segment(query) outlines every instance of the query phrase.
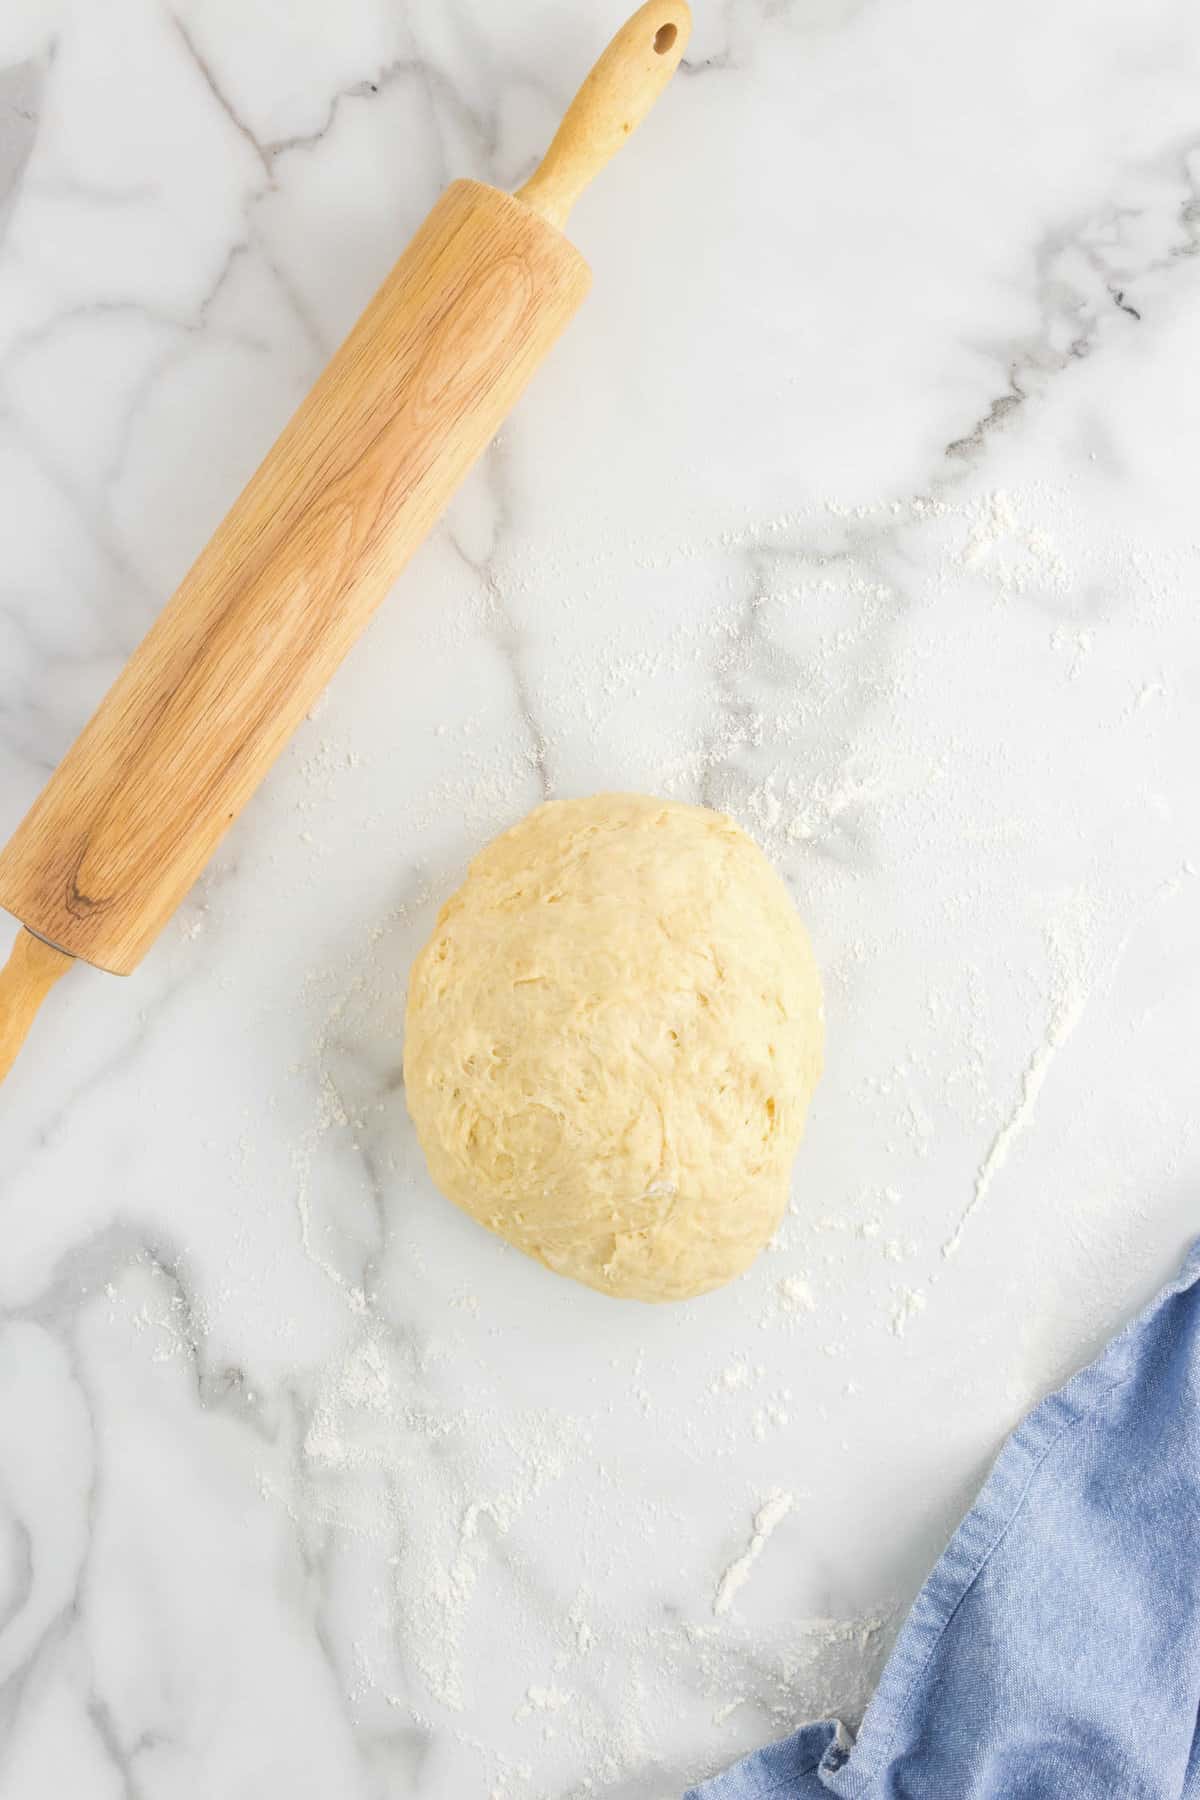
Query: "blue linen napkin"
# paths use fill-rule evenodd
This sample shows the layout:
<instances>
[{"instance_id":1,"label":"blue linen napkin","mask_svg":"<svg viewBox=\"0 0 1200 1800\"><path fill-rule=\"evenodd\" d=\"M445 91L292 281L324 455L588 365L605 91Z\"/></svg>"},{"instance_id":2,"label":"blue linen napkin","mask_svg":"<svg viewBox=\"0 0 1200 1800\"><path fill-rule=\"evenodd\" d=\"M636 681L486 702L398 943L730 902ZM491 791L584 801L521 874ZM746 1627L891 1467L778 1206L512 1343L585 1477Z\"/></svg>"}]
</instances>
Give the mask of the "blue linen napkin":
<instances>
[{"instance_id":1,"label":"blue linen napkin","mask_svg":"<svg viewBox=\"0 0 1200 1800\"><path fill-rule=\"evenodd\" d=\"M1200 1240L1175 1281L1085 1369L1031 1412L1006 1443L979 1497L915 1600L855 1743L836 1722L811 1725L693 1789L689 1800L1037 1800L1200 1800Z\"/></svg>"}]
</instances>

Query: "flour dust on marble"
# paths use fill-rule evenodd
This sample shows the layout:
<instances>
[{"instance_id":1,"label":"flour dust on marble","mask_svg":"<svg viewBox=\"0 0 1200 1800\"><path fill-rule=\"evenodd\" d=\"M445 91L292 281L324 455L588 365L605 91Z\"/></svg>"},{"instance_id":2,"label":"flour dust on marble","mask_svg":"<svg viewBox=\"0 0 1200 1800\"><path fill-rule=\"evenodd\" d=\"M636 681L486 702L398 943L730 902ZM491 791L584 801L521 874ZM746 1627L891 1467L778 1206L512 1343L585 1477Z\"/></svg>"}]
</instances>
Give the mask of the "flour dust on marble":
<instances>
[{"instance_id":1,"label":"flour dust on marble","mask_svg":"<svg viewBox=\"0 0 1200 1800\"><path fill-rule=\"evenodd\" d=\"M772 1535L794 1506L794 1496L783 1490L775 1490L763 1502L754 1515L752 1535L746 1548L723 1572L717 1585L712 1604L713 1614L718 1617L730 1610L738 1593L749 1578L753 1566L762 1555Z\"/></svg>"},{"instance_id":2,"label":"flour dust on marble","mask_svg":"<svg viewBox=\"0 0 1200 1800\"><path fill-rule=\"evenodd\" d=\"M853 1619L801 1613L778 1625L756 1611L754 1572L795 1503L791 1463L741 1503L741 1546L722 1562L712 1546L687 1545L686 1513L661 1512L625 1484L610 1432L624 1405L648 1419L684 1463L732 1473L749 1449L788 1443L807 1357L839 1368L836 1404L816 1403L816 1424L844 1440L864 1391L851 1278L873 1292L879 1340L901 1357L936 1313L943 1263L1000 1202L1005 1170L1091 994L1105 987L1135 920L1172 897L1164 888L1144 903L1097 878L1094 888L1053 892L1024 935L1028 965L1015 979L1034 1047L1000 1041L972 966L949 978L934 958L909 1043L866 1077L867 1103L884 1128L879 1178L831 1206L805 1199L803 1167L765 1279L734 1294L742 1345L668 1411L663 1396L695 1353L696 1329L681 1321L678 1364L616 1355L628 1393L597 1405L517 1406L493 1386L478 1405L463 1398L486 1334L511 1355L517 1320L494 1317L500 1291L445 1290L467 1336L430 1352L409 1344L389 1297L388 1263L405 1254L421 1279L433 1274L418 1241L400 1245L389 1231L417 1168L394 1081L407 961L476 842L522 807L530 778L551 773L569 735L629 701L635 730L652 707L659 738L653 787L730 808L804 892L848 912L838 960L829 972L848 1031L864 979L887 961L890 926L855 907L852 851L868 831L887 835L891 860L926 872L921 898L935 929L973 907L988 931L987 890L951 862L930 889L930 846L944 837L994 860L1037 828L1023 813L981 818L956 759L961 749L922 711L922 688L939 674L928 645L904 643L904 621L919 600L961 633L967 601L1000 620L1035 594L1054 614L1037 647L1048 692L1070 694L1087 682L1100 639L1068 621L1085 609L1087 555L1067 494L983 489L879 509L837 509L772 521L729 544L730 592L703 618L621 645L554 644L568 675L566 717L509 767L471 746L479 725L470 713L437 722L459 768L438 786L401 796L395 838L426 833L435 814L460 821L449 861L412 870L392 911L367 925L339 963L311 972L314 1048L296 1072L318 1095L316 1122L297 1150L304 1247L359 1322L343 1363L323 1372L303 1441L302 1473L284 1500L302 1534L332 1532L368 1547L384 1629L375 1650L359 1643L350 1657L364 1704L381 1692L419 1717L424 1705L453 1718L465 1749L480 1673L473 1633L503 1582L523 1683L513 1696L513 1727L542 1732L542 1752L613 1782L654 1755L655 1720L673 1678L699 1682L721 1732L750 1708L771 1731L793 1723L798 1692L806 1714L860 1710L895 1627L896 1605L886 1594ZM649 1531L681 1544L680 1589L708 1597L709 1615L631 1628L613 1548ZM958 1209L936 1229L909 1198L951 1122L977 1130L981 1149ZM517 1548L563 1505L578 1517L577 1561L554 1614L532 1601L536 1564ZM673 726L652 698L700 659L708 660L722 699L709 730ZM349 1254L322 1199L331 1164L344 1156L372 1196L373 1229ZM303 763L299 802L314 857L325 855L315 823L349 766L347 748L325 735ZM482 1739L475 1746L498 1796L527 1793L533 1765ZM1133 546L1101 547L1149 611L1166 575ZM1106 677L1124 707L1154 707L1158 676L1136 668ZM684 574L715 554L706 540L648 560L651 581ZM948 1032L957 1046L943 1097L930 1090L924 1035L944 1049ZM543 580L534 563L492 576L514 594ZM815 733L822 750L810 776L795 773L793 752ZM407 1646L407 1682L396 1682L388 1632ZM836 760L848 690L853 690L853 740ZM435 1404L412 1398L444 1375L452 1395ZM1001 766L1022 751L998 738L982 755ZM639 558L630 545L597 582ZM777 1378L786 1344L791 1378Z\"/></svg>"}]
</instances>

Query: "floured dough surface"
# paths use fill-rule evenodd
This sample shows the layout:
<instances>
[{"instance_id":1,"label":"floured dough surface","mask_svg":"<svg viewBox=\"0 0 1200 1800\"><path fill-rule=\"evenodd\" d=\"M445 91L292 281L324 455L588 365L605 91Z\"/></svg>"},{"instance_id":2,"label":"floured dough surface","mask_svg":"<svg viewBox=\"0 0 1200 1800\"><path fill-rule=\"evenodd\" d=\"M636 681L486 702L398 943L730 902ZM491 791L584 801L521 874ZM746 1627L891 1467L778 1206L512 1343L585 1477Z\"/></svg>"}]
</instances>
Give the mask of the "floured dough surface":
<instances>
[{"instance_id":1,"label":"floured dough surface","mask_svg":"<svg viewBox=\"0 0 1200 1800\"><path fill-rule=\"evenodd\" d=\"M690 1298L742 1272L774 1232L787 1203L790 1169L822 1060L822 994L809 940L785 887L758 847L729 818L706 809L638 795L608 794L542 805L478 854L413 967L409 991L404 1068L408 1102L433 1178L448 1197L485 1225L554 1270L609 1294L651 1301Z\"/></svg>"}]
</instances>

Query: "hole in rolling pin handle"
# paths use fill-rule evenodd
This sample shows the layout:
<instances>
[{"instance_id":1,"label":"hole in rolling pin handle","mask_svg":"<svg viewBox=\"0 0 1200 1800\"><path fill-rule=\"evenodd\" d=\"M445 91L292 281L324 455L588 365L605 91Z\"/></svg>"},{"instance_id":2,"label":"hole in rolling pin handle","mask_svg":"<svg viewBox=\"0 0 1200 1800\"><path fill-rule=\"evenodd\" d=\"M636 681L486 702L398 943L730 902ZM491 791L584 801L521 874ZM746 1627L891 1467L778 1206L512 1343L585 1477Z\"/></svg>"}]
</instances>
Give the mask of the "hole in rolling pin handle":
<instances>
[{"instance_id":1,"label":"hole in rolling pin handle","mask_svg":"<svg viewBox=\"0 0 1200 1800\"><path fill-rule=\"evenodd\" d=\"M656 54L662 55L669 51L676 40L678 34L676 24L669 21L658 28L653 41L653 48Z\"/></svg>"}]
</instances>

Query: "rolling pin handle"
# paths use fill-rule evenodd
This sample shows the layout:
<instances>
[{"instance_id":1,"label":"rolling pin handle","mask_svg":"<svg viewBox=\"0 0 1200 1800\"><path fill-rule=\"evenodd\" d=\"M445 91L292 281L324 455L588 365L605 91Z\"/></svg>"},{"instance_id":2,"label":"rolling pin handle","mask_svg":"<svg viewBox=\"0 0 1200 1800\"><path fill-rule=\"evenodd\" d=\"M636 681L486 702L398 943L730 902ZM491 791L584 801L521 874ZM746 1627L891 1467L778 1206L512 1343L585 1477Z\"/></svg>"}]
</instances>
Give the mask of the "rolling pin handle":
<instances>
[{"instance_id":1,"label":"rolling pin handle","mask_svg":"<svg viewBox=\"0 0 1200 1800\"><path fill-rule=\"evenodd\" d=\"M561 230L579 194L640 124L679 65L690 34L691 16L686 0L648 0L616 34L579 89L538 169L517 192L517 198Z\"/></svg>"},{"instance_id":2,"label":"rolling pin handle","mask_svg":"<svg viewBox=\"0 0 1200 1800\"><path fill-rule=\"evenodd\" d=\"M0 972L0 1082L7 1075L20 1050L39 1007L51 988L73 963L74 958L22 927L18 932L6 964Z\"/></svg>"}]
</instances>

